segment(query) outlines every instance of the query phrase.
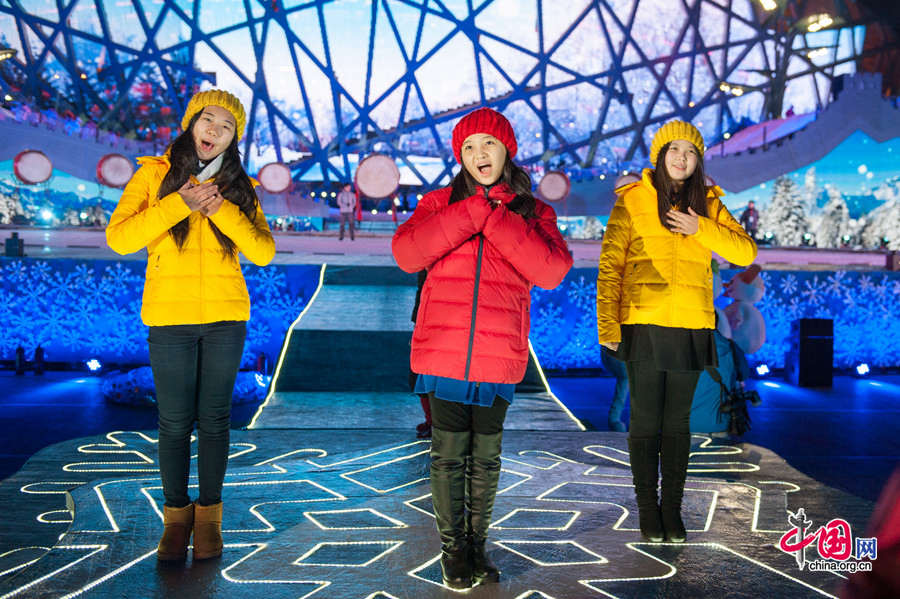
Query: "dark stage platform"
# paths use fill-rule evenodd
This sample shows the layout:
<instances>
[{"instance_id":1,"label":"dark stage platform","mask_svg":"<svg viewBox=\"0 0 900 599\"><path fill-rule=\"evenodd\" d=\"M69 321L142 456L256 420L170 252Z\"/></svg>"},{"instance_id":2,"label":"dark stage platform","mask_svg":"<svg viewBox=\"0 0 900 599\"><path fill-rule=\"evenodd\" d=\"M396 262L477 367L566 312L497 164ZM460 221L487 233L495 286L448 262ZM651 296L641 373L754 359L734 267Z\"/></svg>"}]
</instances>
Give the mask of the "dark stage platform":
<instances>
[{"instance_id":1,"label":"dark stage platform","mask_svg":"<svg viewBox=\"0 0 900 599\"><path fill-rule=\"evenodd\" d=\"M323 266L321 287L289 331L270 394L247 430L234 431L224 494L224 555L216 560L158 565L154 551L162 529L162 496L156 457L156 432L116 432L59 443L37 452L17 474L0 482L4 521L0 531L0 598L119 597L406 599L459 596L440 584L439 543L431 508L429 481L429 443L410 436L422 413L407 384L413 278L394 269ZM682 545L641 543L624 433L587 431L551 392L532 353L531 365L508 416L503 449L503 468L488 548L503 572L501 583L468 590L472 598L548 599L603 597L834 597L844 580L841 575L799 569L794 557L777 548L781 535L790 528L786 510L803 509L816 528L834 518L844 518L861 535L873 509L872 502L810 478L768 449L752 444L731 445L705 435L694 436L684 510L690 541Z\"/></svg>"},{"instance_id":2,"label":"dark stage platform","mask_svg":"<svg viewBox=\"0 0 900 599\"><path fill-rule=\"evenodd\" d=\"M0 597L138 597L397 598L452 597L458 594L439 585L438 541L431 512L428 479L428 442L409 439L406 430L255 430L234 432L225 492L225 552L220 560L159 566L154 551L161 529L162 498L155 458L155 433L119 432L57 444L36 454L18 474L0 483L0 498L7 523L0 538ZM706 436L695 436L684 503L689 542L683 546L640 542L624 434L603 432L509 431L504 438L503 468L489 548L503 572L503 582L470 590L470 597L549 598L582 597L814 597L835 595L843 578L831 573L800 572L793 558L775 546L788 526L785 509L803 508L816 526L838 516L861 533L873 507L870 502L822 485L789 467L778 455L754 445L726 446Z\"/></svg>"}]
</instances>

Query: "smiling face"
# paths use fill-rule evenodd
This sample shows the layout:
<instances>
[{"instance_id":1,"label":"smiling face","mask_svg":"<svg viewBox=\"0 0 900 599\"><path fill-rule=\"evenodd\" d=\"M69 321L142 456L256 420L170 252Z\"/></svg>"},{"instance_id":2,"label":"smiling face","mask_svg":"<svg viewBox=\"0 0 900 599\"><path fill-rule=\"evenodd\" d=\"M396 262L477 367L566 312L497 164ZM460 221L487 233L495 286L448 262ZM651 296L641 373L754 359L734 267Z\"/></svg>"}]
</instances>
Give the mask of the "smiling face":
<instances>
[{"instance_id":1,"label":"smiling face","mask_svg":"<svg viewBox=\"0 0 900 599\"><path fill-rule=\"evenodd\" d=\"M213 159L223 152L230 144L235 135L236 126L234 116L227 110L219 106L210 105L203 108L202 112L192 128L192 134L199 159L205 162Z\"/></svg>"},{"instance_id":2,"label":"smiling face","mask_svg":"<svg viewBox=\"0 0 900 599\"><path fill-rule=\"evenodd\" d=\"M696 148L691 142L681 139L676 139L671 142L665 154L665 165L666 171L669 176L677 185L681 185L686 180L693 174L697 166L699 158L698 152Z\"/></svg>"},{"instance_id":3,"label":"smiling face","mask_svg":"<svg viewBox=\"0 0 900 599\"><path fill-rule=\"evenodd\" d=\"M507 151L504 145L495 137L489 134L477 133L465 139L462 145L461 152L462 164L467 171L480 185L492 185L500 178L506 159Z\"/></svg>"}]
</instances>

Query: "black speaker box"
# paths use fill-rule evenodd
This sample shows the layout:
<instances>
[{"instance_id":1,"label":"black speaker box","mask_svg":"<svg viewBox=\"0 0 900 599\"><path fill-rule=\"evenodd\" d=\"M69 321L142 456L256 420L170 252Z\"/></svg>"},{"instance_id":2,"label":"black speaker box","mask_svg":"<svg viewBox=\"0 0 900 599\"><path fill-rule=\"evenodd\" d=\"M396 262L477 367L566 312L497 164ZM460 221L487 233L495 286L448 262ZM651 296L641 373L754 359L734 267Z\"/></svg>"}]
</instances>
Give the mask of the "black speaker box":
<instances>
[{"instance_id":1,"label":"black speaker box","mask_svg":"<svg viewBox=\"0 0 900 599\"><path fill-rule=\"evenodd\" d=\"M833 379L833 319L804 318L794 321L791 326L790 348L785 357L785 377L789 382L802 387L831 387Z\"/></svg>"}]
</instances>

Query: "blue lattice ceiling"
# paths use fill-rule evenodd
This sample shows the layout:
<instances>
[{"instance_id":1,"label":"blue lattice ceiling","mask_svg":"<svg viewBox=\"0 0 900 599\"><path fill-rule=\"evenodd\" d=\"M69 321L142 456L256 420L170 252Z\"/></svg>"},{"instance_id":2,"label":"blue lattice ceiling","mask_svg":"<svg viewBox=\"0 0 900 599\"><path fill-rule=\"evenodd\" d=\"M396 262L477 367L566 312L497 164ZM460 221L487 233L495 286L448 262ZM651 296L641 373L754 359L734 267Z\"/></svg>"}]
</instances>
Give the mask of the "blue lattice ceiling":
<instances>
[{"instance_id":1,"label":"blue lattice ceiling","mask_svg":"<svg viewBox=\"0 0 900 599\"><path fill-rule=\"evenodd\" d=\"M276 159L290 163L298 180L318 172L327 180L349 180L354 162L346 156L381 151L392 155L426 186L446 181L454 162L447 145L453 123L469 106L493 104L511 117L520 140L521 162L611 171L643 165L651 135L659 123L675 116L693 120L711 140L743 119L759 121L765 114L765 89L787 42L790 47L783 106L802 113L826 104L832 75L851 71L862 48L863 28L846 26L788 38L760 24L760 12L752 0L374 0L323 1L277 0L34 0L27 2L0 0L0 43L18 50L18 56L3 63L2 92L20 100L69 109L126 133L165 138L177 122L192 89L215 85L234 91L248 107L249 121L243 152L252 170ZM427 168L415 156L440 157L442 161ZM741 86L741 96L721 90L721 82ZM809 50L826 47L810 59Z\"/></svg>"}]
</instances>

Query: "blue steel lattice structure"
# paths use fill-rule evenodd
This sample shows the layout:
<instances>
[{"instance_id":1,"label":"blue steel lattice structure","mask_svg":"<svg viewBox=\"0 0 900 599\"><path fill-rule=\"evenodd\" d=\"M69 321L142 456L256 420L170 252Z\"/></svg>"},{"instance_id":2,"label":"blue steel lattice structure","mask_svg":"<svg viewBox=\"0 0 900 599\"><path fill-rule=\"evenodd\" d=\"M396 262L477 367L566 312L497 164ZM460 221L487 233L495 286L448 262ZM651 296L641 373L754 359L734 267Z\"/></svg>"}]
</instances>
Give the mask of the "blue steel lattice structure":
<instances>
[{"instance_id":1,"label":"blue steel lattice structure","mask_svg":"<svg viewBox=\"0 0 900 599\"><path fill-rule=\"evenodd\" d=\"M379 150L394 157L408 175L406 183L430 186L447 182L455 165L447 143L453 122L473 105L490 104L509 115L520 139L519 160L537 172L547 167L608 172L643 166L653 131L660 123L675 117L692 120L712 141L744 120L758 121L765 112L767 73L788 55L783 105L797 112L819 109L829 100L831 77L853 71L862 50L864 28L840 19L822 31L791 36L788 49L777 47L784 39L753 0L672 2L668 0L577 0L561 3L538 0L375 0L370 2L277 0L35 0L26 2L0 1L0 43L19 52L0 66L2 94L19 101L68 109L105 127L167 141L193 89L215 85L234 91L248 107L248 127L242 150L251 171L275 159L289 163L297 180L349 181L360 156Z\"/></svg>"}]
</instances>

